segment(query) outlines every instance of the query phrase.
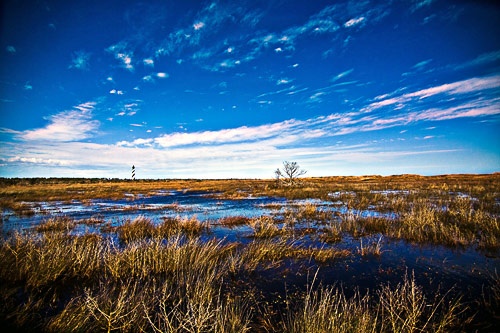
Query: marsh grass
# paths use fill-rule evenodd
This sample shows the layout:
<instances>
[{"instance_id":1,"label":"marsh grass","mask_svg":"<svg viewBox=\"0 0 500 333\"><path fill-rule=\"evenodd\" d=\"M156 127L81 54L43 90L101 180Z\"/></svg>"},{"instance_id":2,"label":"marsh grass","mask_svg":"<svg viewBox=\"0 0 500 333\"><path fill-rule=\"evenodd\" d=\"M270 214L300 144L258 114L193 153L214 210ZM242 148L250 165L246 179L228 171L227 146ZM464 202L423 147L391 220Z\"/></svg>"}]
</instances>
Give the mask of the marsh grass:
<instances>
[{"instance_id":1,"label":"marsh grass","mask_svg":"<svg viewBox=\"0 0 500 333\"><path fill-rule=\"evenodd\" d=\"M376 242L372 242L367 245L367 244L363 245L363 238L360 239L360 247L358 247L358 252L360 255L364 257L369 256L380 256L382 253L382 236L380 236Z\"/></svg>"},{"instance_id":2,"label":"marsh grass","mask_svg":"<svg viewBox=\"0 0 500 333\"><path fill-rule=\"evenodd\" d=\"M333 287L323 287L318 289L309 288L302 298L302 304L289 306L281 323L282 331L294 333L337 332L377 332L378 324L377 313L370 307L370 296L362 296L358 293L351 298L347 298L343 292Z\"/></svg>"},{"instance_id":3,"label":"marsh grass","mask_svg":"<svg viewBox=\"0 0 500 333\"><path fill-rule=\"evenodd\" d=\"M40 228L5 236L0 242L0 321L8 323L18 331L66 332L70 331L173 332L430 332L467 331L471 311L450 293L440 294L417 285L414 275L401 277L400 283L382 285L372 292L348 294L341 289L314 281L303 294L295 293L284 296L285 309L276 307L262 290L268 288L266 274L278 279L290 274L303 275L305 268L330 266L354 256L376 256L383 252L381 240L366 244L365 240L382 234L385 242L393 238L428 244L442 244L453 247L476 246L481 250L496 252L500 247L500 239L498 194L500 174L480 176L455 176L421 177L408 175L387 177L334 177L305 179L302 188L275 188L269 180L146 181L40 180L8 181L0 178L0 201L17 203L53 200L89 200L95 198L123 198L125 193L151 195L155 190L184 189L217 192L221 196L273 195L289 198L314 198L339 202L347 209L338 217L311 204L289 208L282 218L266 216L249 220L237 219L217 222L228 227L243 222L253 227L253 234L241 244L209 238L209 225L194 218L166 218L157 224L143 215L116 227L98 218L87 222L107 228L104 234L71 235L70 231L75 222L63 217L48 220ZM335 243L347 234L360 238L359 254L339 249L333 244L321 243L314 247L301 244L298 222L320 227L319 241ZM497 274L485 287L479 303L497 321L500 290ZM367 216L360 214L363 209L395 213L389 216ZM491 322L482 325L491 329Z\"/></svg>"},{"instance_id":4,"label":"marsh grass","mask_svg":"<svg viewBox=\"0 0 500 333\"><path fill-rule=\"evenodd\" d=\"M500 276L496 270L493 272L489 273L489 284L483 287L482 298L481 302L485 307L486 309L495 319L500 321Z\"/></svg>"},{"instance_id":5,"label":"marsh grass","mask_svg":"<svg viewBox=\"0 0 500 333\"><path fill-rule=\"evenodd\" d=\"M35 230L39 232L68 232L73 229L76 225L75 221L71 218L66 216L61 216L59 217L50 218L44 221L37 225L36 224Z\"/></svg>"},{"instance_id":6,"label":"marsh grass","mask_svg":"<svg viewBox=\"0 0 500 333\"><path fill-rule=\"evenodd\" d=\"M231 253L228 259L229 268L232 273L243 272L250 273L259 270L265 270L280 267L286 259L299 261L304 260L310 261L314 259L317 263L332 263L336 260L348 257L352 254L349 250L332 248L321 247L303 246L299 242L281 238L273 239L263 238L265 239L257 239L244 246L236 246L235 251Z\"/></svg>"},{"instance_id":7,"label":"marsh grass","mask_svg":"<svg viewBox=\"0 0 500 333\"><path fill-rule=\"evenodd\" d=\"M116 231L120 241L127 243L142 239L157 238L165 238L180 233L192 237L200 235L204 231L208 230L210 226L208 222L201 222L195 216L188 218L182 218L178 217L172 218L168 217L164 217L160 223L156 224L149 218L143 216L139 216L132 220L126 220L125 223L114 228L108 229L111 231Z\"/></svg>"},{"instance_id":8,"label":"marsh grass","mask_svg":"<svg viewBox=\"0 0 500 333\"><path fill-rule=\"evenodd\" d=\"M442 295L437 294L432 297L425 297L422 287L416 284L414 276L410 278L406 274L402 282L396 286L382 285L375 294L367 293L363 296L357 289L352 297L347 298L341 289L334 286L314 288L310 285L302 297L301 302L289 305L281 323L284 332L340 332L439 332L460 331L464 324L462 316L465 306L459 299L453 299L446 294Z\"/></svg>"},{"instance_id":9,"label":"marsh grass","mask_svg":"<svg viewBox=\"0 0 500 333\"><path fill-rule=\"evenodd\" d=\"M320 209L318 205L314 203L308 202L303 204L295 205L289 205L282 214L287 222L287 223L292 224L301 223L305 223L309 225L313 223L319 224L326 223L332 219L332 213L328 210Z\"/></svg>"},{"instance_id":10,"label":"marsh grass","mask_svg":"<svg viewBox=\"0 0 500 333\"><path fill-rule=\"evenodd\" d=\"M437 299L427 298L412 276L395 287L385 285L376 293L362 295L358 292L349 299L340 289L329 286L316 288L314 280L304 295L291 294L283 300L287 307L285 312L276 311L273 303L259 297L241 297L254 294L252 278L267 270L274 272L287 260L311 264L312 260L330 265L337 260L353 255L348 251L324 247L308 247L285 238L258 238L247 244L228 243L221 240L205 240L180 233L166 237L153 236L119 243L95 234L71 236L63 232L15 234L1 243L0 254L3 260L0 270L2 305L1 319L20 329L53 332L67 331L174 332L244 332L264 330L294 332L349 332L356 331L397 332L445 331L456 326L461 318L461 304L445 295ZM142 221L149 231L149 222Z\"/></svg>"},{"instance_id":11,"label":"marsh grass","mask_svg":"<svg viewBox=\"0 0 500 333\"><path fill-rule=\"evenodd\" d=\"M164 217L163 220L158 226L159 235L169 235L181 232L189 236L197 236L201 235L204 231L208 231L210 227L209 221L203 222L198 220L196 216L189 217L191 218L185 217L183 218L179 217L172 218Z\"/></svg>"},{"instance_id":12,"label":"marsh grass","mask_svg":"<svg viewBox=\"0 0 500 333\"><path fill-rule=\"evenodd\" d=\"M283 228L279 228L276 221L272 217L268 216L262 216L251 220L250 225L253 230L253 237L258 238L272 238L284 234L285 230Z\"/></svg>"},{"instance_id":13,"label":"marsh grass","mask_svg":"<svg viewBox=\"0 0 500 333\"><path fill-rule=\"evenodd\" d=\"M98 198L123 199L126 193L134 195L151 195L159 191L172 190L205 191L216 193L222 198L234 196L245 197L252 196L263 196L284 197L290 199L303 199L314 198L329 200L332 192L342 193L342 201L347 201L343 193L361 193L368 199L368 203L375 204L384 197L391 198L393 194L383 195L370 191L389 190L397 192L406 193L405 200L413 200L414 194L426 196L430 193L441 193L445 195L452 193L465 193L487 204L486 209L496 209L497 214L500 209L495 203L500 183L500 173L482 175L446 175L425 177L416 175L375 176L330 177L304 178L302 187L292 188L280 188L274 186L274 180L258 179L191 179L141 180L131 181L116 179L101 179L67 178L14 179L0 178L0 205L4 202L34 202L97 199Z\"/></svg>"},{"instance_id":14,"label":"marsh grass","mask_svg":"<svg viewBox=\"0 0 500 333\"><path fill-rule=\"evenodd\" d=\"M341 241L343 236L342 235L342 229L340 223L334 221L330 223L329 223L327 227L322 229L322 233L320 233L319 238L322 242L331 243L337 243Z\"/></svg>"},{"instance_id":15,"label":"marsh grass","mask_svg":"<svg viewBox=\"0 0 500 333\"><path fill-rule=\"evenodd\" d=\"M3 259L0 280L7 282L2 288L2 295L11 303L15 297L13 293L8 296L7 290L23 288L29 301L21 307L11 306L9 316L22 328L36 320L32 314L55 310L52 304L66 304L62 310L52 319L47 327L49 331L97 330L102 331L135 331L141 327L147 329L152 322L146 321L146 314L150 319L156 316L154 322L175 324L179 331L203 331L216 325L223 326L227 323L215 322L224 318L215 316L217 311L234 315L231 326L246 326L247 320L239 313L246 309L243 302L237 302L231 299L222 301L222 281L227 271L226 259L234 247L223 245L215 240L203 242L198 239L186 238L182 234L166 239L156 239L132 241L123 247L93 235L74 237L52 233L38 237L18 234L7 242L2 243L1 252ZM170 299L155 299L156 288L168 288ZM156 312L161 300L166 312ZM218 294L221 298L220 304L214 304L213 300ZM168 300L168 310L165 304Z\"/></svg>"},{"instance_id":16,"label":"marsh grass","mask_svg":"<svg viewBox=\"0 0 500 333\"><path fill-rule=\"evenodd\" d=\"M6 210L12 210L16 215L21 216L27 217L35 215L35 213L33 205L25 202L20 202L16 201L13 199L3 199L1 200L0 201L0 207L2 210L2 212Z\"/></svg>"},{"instance_id":17,"label":"marsh grass","mask_svg":"<svg viewBox=\"0 0 500 333\"><path fill-rule=\"evenodd\" d=\"M245 216L226 216L228 217L224 217L217 220L217 223L223 226L229 227L233 227L237 226L250 224L252 221L252 219Z\"/></svg>"},{"instance_id":18,"label":"marsh grass","mask_svg":"<svg viewBox=\"0 0 500 333\"><path fill-rule=\"evenodd\" d=\"M393 332L448 332L452 328L460 328L460 324L465 324L460 322L460 315L465 309L465 305L461 303L460 298L455 298L447 297L449 292L443 295L436 293L433 298L425 296L423 288L416 284L414 275L410 277L406 274L401 282L395 288L385 284L378 292L380 299L379 304L382 318L381 322L384 323L384 328Z\"/></svg>"},{"instance_id":19,"label":"marsh grass","mask_svg":"<svg viewBox=\"0 0 500 333\"><path fill-rule=\"evenodd\" d=\"M60 233L47 233L37 236L15 234L1 245L3 260L0 273L3 279L14 282L22 283L31 288L39 288L43 289L50 285L65 284L80 278L90 278L100 269L102 263L101 256L107 246L98 235L92 234L76 237Z\"/></svg>"},{"instance_id":20,"label":"marsh grass","mask_svg":"<svg viewBox=\"0 0 500 333\"><path fill-rule=\"evenodd\" d=\"M79 224L82 224L90 226L95 225L101 225L105 223L106 222L103 216L99 215L95 215L88 218L82 219L76 222Z\"/></svg>"},{"instance_id":21,"label":"marsh grass","mask_svg":"<svg viewBox=\"0 0 500 333\"><path fill-rule=\"evenodd\" d=\"M117 232L118 238L122 241L127 243L135 240L149 238L153 237L156 232L156 228L151 219L147 218L143 216L139 216L133 220L128 220L122 225L117 227Z\"/></svg>"},{"instance_id":22,"label":"marsh grass","mask_svg":"<svg viewBox=\"0 0 500 333\"><path fill-rule=\"evenodd\" d=\"M438 244L453 247L464 247L472 245L486 251L495 252L500 249L500 227L498 216L486 211L474 201L469 198L458 197L460 198L441 198L436 202L423 198L417 198L407 203L405 210L398 206L399 214L390 216L362 216L361 211L350 209L341 214L340 226L326 228L325 239L328 239L328 232L332 234L334 241L336 234L340 231L333 228L339 229L356 237L363 237L376 234L382 234L388 237L426 244ZM390 207L389 200L384 207ZM399 200L396 200L396 205L399 205Z\"/></svg>"}]
</instances>

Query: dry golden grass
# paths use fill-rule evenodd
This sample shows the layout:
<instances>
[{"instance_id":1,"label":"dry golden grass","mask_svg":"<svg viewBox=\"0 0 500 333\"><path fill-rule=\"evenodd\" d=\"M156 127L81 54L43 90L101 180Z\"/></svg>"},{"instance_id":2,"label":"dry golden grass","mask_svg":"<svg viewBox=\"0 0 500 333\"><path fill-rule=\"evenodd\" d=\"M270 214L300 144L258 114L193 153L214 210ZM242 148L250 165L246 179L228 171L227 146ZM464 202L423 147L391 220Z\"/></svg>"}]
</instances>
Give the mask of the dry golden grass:
<instances>
[{"instance_id":1,"label":"dry golden grass","mask_svg":"<svg viewBox=\"0 0 500 333\"><path fill-rule=\"evenodd\" d=\"M322 229L322 233L320 233L319 238L322 241L328 243L333 243L340 242L342 239L342 228L340 223L336 221L331 221L326 227Z\"/></svg>"},{"instance_id":2,"label":"dry golden grass","mask_svg":"<svg viewBox=\"0 0 500 333\"><path fill-rule=\"evenodd\" d=\"M252 221L252 219L244 216L229 216L218 219L217 223L224 226L231 227L250 224Z\"/></svg>"},{"instance_id":3,"label":"dry golden grass","mask_svg":"<svg viewBox=\"0 0 500 333\"><path fill-rule=\"evenodd\" d=\"M500 188L500 173L482 175L453 175L431 176L406 175L388 176L362 176L303 178L303 186L296 188L276 188L272 179L235 179L201 180L192 179L142 180L131 181L115 179L111 180L103 179L66 179L62 178L40 179L10 179L0 178L0 204L12 202L23 202L81 200L96 198L112 198L117 199L124 198L126 193L133 194L151 195L160 190L180 190L221 192L222 196L233 197L245 197L249 195L265 195L292 198L320 198L327 199L329 193L337 191L346 192L366 192L385 189L423 192L427 191L447 193L452 192L463 192L482 199L488 199L493 201Z\"/></svg>"},{"instance_id":4,"label":"dry golden grass","mask_svg":"<svg viewBox=\"0 0 500 333\"><path fill-rule=\"evenodd\" d=\"M42 222L35 227L35 230L39 232L67 232L73 229L76 224L74 220L70 218L65 216L50 218Z\"/></svg>"},{"instance_id":5,"label":"dry golden grass","mask_svg":"<svg viewBox=\"0 0 500 333\"><path fill-rule=\"evenodd\" d=\"M194 216L190 218L182 218L178 217L172 218L168 217L164 217L160 223L156 224L149 218L143 216L139 216L132 220L128 220L123 224L119 226L111 228L107 231L117 232L118 238L121 241L127 243L139 240L154 238L167 238L173 235L181 233L187 236L199 236L204 231L209 230L209 223L200 221Z\"/></svg>"},{"instance_id":6,"label":"dry golden grass","mask_svg":"<svg viewBox=\"0 0 500 333\"><path fill-rule=\"evenodd\" d=\"M366 240L364 245L363 243L363 238L361 238L360 242L360 246L358 249L358 253L362 256L380 256L382 253L382 236L380 236L376 242L372 241L367 244L366 245Z\"/></svg>"},{"instance_id":7,"label":"dry golden grass","mask_svg":"<svg viewBox=\"0 0 500 333\"><path fill-rule=\"evenodd\" d=\"M378 292L362 296L358 293L348 299L340 289L326 286L313 290L314 281L302 298L293 293L283 301L288 306L283 316L271 319L265 316L274 312L272 304L257 297L241 297L253 294L243 281L263 270L278 268L285 259L330 264L352 254L347 251L330 248L303 247L298 243L283 238L257 239L245 245L185 236L180 233L165 238L156 236L131 240L121 245L94 233L71 237L63 232L15 234L0 243L0 272L2 308L1 319L9 318L10 324L19 329L31 328L38 331L55 332L65 331L176 332L245 332L264 330L294 332L337 332L370 331L382 332L447 331L468 320L461 312L463 305L445 295L428 299L412 277L393 287L384 284ZM498 300L488 298L488 304L497 304ZM141 221L146 227L150 224L146 221ZM494 284L490 290L499 290Z\"/></svg>"},{"instance_id":8,"label":"dry golden grass","mask_svg":"<svg viewBox=\"0 0 500 333\"><path fill-rule=\"evenodd\" d=\"M305 247L296 240L296 221L320 225L320 240L333 242L341 240L345 232L359 237L381 233L386 241L397 238L418 242L456 246L476 246L483 250L496 251L500 248L499 205L500 175L455 175L428 177L409 175L385 177L378 176L305 178L302 187L276 188L271 180L160 180L156 181L40 180L0 181L0 204L6 209L23 211L34 206L29 202L52 200L86 200L94 198L124 198L126 193L151 195L160 190L198 190L216 192L232 198L250 195L273 195L291 198L314 198L334 201L341 200L347 211L339 216L326 215L313 203L290 208L283 218L262 217L250 220L234 218L220 221L221 225L250 224L253 228L253 237L246 245L207 239L208 225L195 219L167 218L156 224L144 216L115 227L109 227L105 235L88 234L73 236L68 233L76 222L66 218L49 219L31 232L8 235L0 242L0 321L8 321L15 329L53 332L68 331L227 332L274 331L299 332L435 332L460 331L470 318L462 313L464 306L448 294L429 297L411 276L396 285L383 285L375 292L348 298L340 289L329 286L310 288L299 299L295 293L284 300L288 307L281 318L267 300L259 297L252 279L265 271L274 273L294 261L308 267L314 263L332 265L343 258L359 255L380 255L382 241L369 243L362 237L358 254L330 247ZM486 288L480 304L494 316L498 316L498 275ZM367 208L396 213L394 217L364 217L358 211ZM100 218L87 222L106 225ZM396 191L388 194L381 192L387 189Z\"/></svg>"},{"instance_id":9,"label":"dry golden grass","mask_svg":"<svg viewBox=\"0 0 500 333\"><path fill-rule=\"evenodd\" d=\"M281 235L285 234L285 230L283 228L279 228L276 221L272 217L268 216L260 216L262 217L255 218L251 220L250 225L254 231L253 232L253 237L258 238L272 238Z\"/></svg>"},{"instance_id":10,"label":"dry golden grass","mask_svg":"<svg viewBox=\"0 0 500 333\"><path fill-rule=\"evenodd\" d=\"M289 332L331 332L336 333L353 332L438 332L461 331L463 323L461 315L465 308L459 299L450 299L447 294L443 295L436 294L432 297L426 297L423 292L423 288L416 284L414 277L404 276L403 282L394 287L387 285L382 285L375 295L367 293L363 297L358 290L351 298L347 298L340 289L332 287L322 287L315 290L310 286L298 304L289 305L282 322L282 331Z\"/></svg>"}]
</instances>

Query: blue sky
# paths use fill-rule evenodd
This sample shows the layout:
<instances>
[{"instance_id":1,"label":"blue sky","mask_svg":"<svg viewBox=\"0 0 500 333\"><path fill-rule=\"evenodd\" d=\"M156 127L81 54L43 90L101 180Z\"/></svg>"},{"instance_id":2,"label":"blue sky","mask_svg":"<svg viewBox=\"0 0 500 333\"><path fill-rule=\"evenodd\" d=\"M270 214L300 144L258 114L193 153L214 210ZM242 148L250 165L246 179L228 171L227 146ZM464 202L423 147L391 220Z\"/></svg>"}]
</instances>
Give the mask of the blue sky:
<instances>
[{"instance_id":1,"label":"blue sky","mask_svg":"<svg viewBox=\"0 0 500 333\"><path fill-rule=\"evenodd\" d=\"M130 177L131 166L135 164L137 178L270 178L283 161L295 161L312 176L416 173L424 175L452 173L488 173L500 171L500 6L493 1L402 0L398 1L136 1L4 1L1 6L0 69L0 177Z\"/></svg>"}]
</instances>

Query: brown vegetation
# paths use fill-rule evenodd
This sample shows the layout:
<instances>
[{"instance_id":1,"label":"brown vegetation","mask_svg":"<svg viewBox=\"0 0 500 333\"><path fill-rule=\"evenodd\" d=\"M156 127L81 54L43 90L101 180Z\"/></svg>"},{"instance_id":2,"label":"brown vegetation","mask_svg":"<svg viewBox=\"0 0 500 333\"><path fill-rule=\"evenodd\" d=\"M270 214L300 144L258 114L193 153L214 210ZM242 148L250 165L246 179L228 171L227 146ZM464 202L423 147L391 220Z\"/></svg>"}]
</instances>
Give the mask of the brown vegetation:
<instances>
[{"instance_id":1,"label":"brown vegetation","mask_svg":"<svg viewBox=\"0 0 500 333\"><path fill-rule=\"evenodd\" d=\"M58 332L62 331L227 332L273 331L296 332L443 332L467 330L473 312L457 297L447 293L425 293L412 276L402 276L400 283L380 285L374 290L363 293L358 290L350 297L338 286L316 284L316 276L305 292L300 291L284 295L279 306L264 291L269 280L264 276L304 275L312 267L341 264L353 257L369 260L384 254L384 244L396 238L418 243L475 248L495 254L500 250L499 204L500 174L488 175L456 175L424 177L414 175L350 177L304 178L301 187L277 187L272 180L167 180L149 181L40 179L36 180L0 180L0 204L2 209L30 215L37 209L36 203L43 201L87 200L97 198L124 198L126 194L152 195L160 190L202 190L221 197L276 196L292 199L322 199L332 204L332 210L326 210L311 202L298 205L287 205L281 213L255 218L227 217L213 223L223 227L249 226L253 232L242 244L210 238L210 224L195 218L165 218L156 223L144 215L115 225L98 216L77 222L67 217L49 217L31 230L5 235L0 244L0 320L14 330ZM491 275L478 302L494 319L499 317L500 281L496 272ZM77 223L100 226L103 233L71 234ZM359 242L358 252L342 249L337 243L350 236ZM305 246L300 238L306 236L319 241L318 246ZM375 213L370 215L361 214L367 210Z\"/></svg>"},{"instance_id":2,"label":"brown vegetation","mask_svg":"<svg viewBox=\"0 0 500 333\"><path fill-rule=\"evenodd\" d=\"M397 286L382 285L378 292L362 296L359 292L348 299L340 288L328 287L313 288L314 281L305 293L290 294L285 301L286 307L281 315L273 315L273 306L255 293L252 281L248 277L256 272L278 267L283 260L289 258L331 262L350 255L350 253L333 249L307 248L285 240L256 240L245 246L213 240L203 241L197 237L186 239L182 233L165 238L149 233L143 234L144 238L131 240L121 247L98 235L70 236L62 232L15 235L1 243L0 252L3 259L0 272L2 304L1 309L2 318L18 329L54 332L66 331L175 332L239 332L267 330L293 332L344 332L357 331L398 332L427 331L437 332L460 329L469 317L464 317L464 304L445 295L428 299L413 278L406 278ZM146 219L136 223L151 229Z\"/></svg>"}]
</instances>

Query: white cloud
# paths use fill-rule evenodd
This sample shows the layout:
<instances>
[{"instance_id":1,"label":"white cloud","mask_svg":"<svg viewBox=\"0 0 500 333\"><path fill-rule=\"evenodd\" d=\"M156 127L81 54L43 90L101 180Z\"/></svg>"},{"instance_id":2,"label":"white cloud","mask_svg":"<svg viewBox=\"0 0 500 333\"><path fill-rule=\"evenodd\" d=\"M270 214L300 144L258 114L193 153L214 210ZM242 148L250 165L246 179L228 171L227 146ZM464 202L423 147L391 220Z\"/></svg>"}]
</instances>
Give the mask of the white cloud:
<instances>
[{"instance_id":1,"label":"white cloud","mask_svg":"<svg viewBox=\"0 0 500 333\"><path fill-rule=\"evenodd\" d=\"M154 60L150 58L147 58L143 60L143 62L145 66L154 67Z\"/></svg>"},{"instance_id":2,"label":"white cloud","mask_svg":"<svg viewBox=\"0 0 500 333\"><path fill-rule=\"evenodd\" d=\"M121 62L122 66L123 67L133 72L134 68L134 67L132 63L133 62L132 57L134 52L127 50L127 43L123 42L120 42L120 43L113 45L108 48L107 47L107 51L113 53L115 58Z\"/></svg>"},{"instance_id":3,"label":"white cloud","mask_svg":"<svg viewBox=\"0 0 500 333\"><path fill-rule=\"evenodd\" d=\"M61 160L53 159L47 159L32 157L24 157L17 156L3 160L6 162L12 163L16 163L18 162L31 164L42 165L63 166L68 166L72 164L70 161Z\"/></svg>"},{"instance_id":4,"label":"white cloud","mask_svg":"<svg viewBox=\"0 0 500 333\"><path fill-rule=\"evenodd\" d=\"M292 129L303 122L293 120L284 121L284 122L252 127L242 126L242 127L230 129L225 129L217 131L207 131L191 133L176 133L163 135L155 139L155 143L162 147L171 147L198 144L223 144L250 141L254 141L280 135L284 131Z\"/></svg>"},{"instance_id":5,"label":"white cloud","mask_svg":"<svg viewBox=\"0 0 500 333\"><path fill-rule=\"evenodd\" d=\"M338 74L331 79L330 82L334 82L350 74L354 71L354 69L351 69L347 70L343 72Z\"/></svg>"},{"instance_id":6,"label":"white cloud","mask_svg":"<svg viewBox=\"0 0 500 333\"><path fill-rule=\"evenodd\" d=\"M144 146L148 147L152 146L153 140L154 139L137 139L131 142L125 141L121 141L116 144L117 146L122 147L129 147ZM149 129L148 132L151 132Z\"/></svg>"},{"instance_id":7,"label":"white cloud","mask_svg":"<svg viewBox=\"0 0 500 333\"><path fill-rule=\"evenodd\" d=\"M14 46L10 45L8 45L7 47L6 45L6 50L7 52L12 54L16 53L16 50Z\"/></svg>"},{"instance_id":8,"label":"white cloud","mask_svg":"<svg viewBox=\"0 0 500 333\"><path fill-rule=\"evenodd\" d=\"M280 166L283 160L288 159L296 160L312 175L325 175L323 170L328 170L328 174L367 174L367 169L374 173L375 168L389 163L402 172L401 166L394 164L407 156L442 155L446 153L453 154L454 150L425 150L387 151L385 147L380 148L374 145L362 144L348 146L340 144L322 146L298 147L280 147L281 142L277 139L264 142L255 142L217 146L200 146L160 149L149 146L148 139L138 139L139 146L125 142L113 145L76 142L34 144L20 146L16 155L8 157L0 157L0 161L9 163L18 171L17 175L25 175L36 167L44 167L45 176L100 177L130 178L130 166L134 164L143 177L158 178L210 178L255 177L273 178L273 169ZM82 159L82 151L86 158ZM393 171L384 169L386 173Z\"/></svg>"},{"instance_id":9,"label":"white cloud","mask_svg":"<svg viewBox=\"0 0 500 333\"><path fill-rule=\"evenodd\" d=\"M351 19L344 23L344 27L348 28L351 27L364 23L365 19L365 17L357 17L359 18L355 18Z\"/></svg>"},{"instance_id":10,"label":"white cloud","mask_svg":"<svg viewBox=\"0 0 500 333\"><path fill-rule=\"evenodd\" d=\"M136 138L131 141L122 140L114 145L95 144L61 140L20 142L8 156L5 152L0 153L0 160L8 164L58 167L58 175L69 170L101 170L98 176L128 177L128 164L144 165L143 174L152 177L238 177L246 176L272 177L272 165L280 166L282 160L292 158L299 161L306 169L313 168L331 171L344 164L348 173L373 171L378 164L386 172L390 172L406 157L440 154L455 154L454 150L433 149L409 149L405 151L387 151L387 147L377 147L375 142L350 146L343 145L337 140L327 140L318 145L318 139L362 132L383 130L387 128L421 122L438 121L463 117L481 117L500 114L500 97L491 99L477 99L446 108L428 108L426 104L409 112L376 115L359 112L339 113L302 120L292 119L280 122L250 127L245 126L214 131L180 132L159 135L154 138ZM93 104L87 103L76 106L75 110L62 113L51 119L51 124L65 124L66 131L52 129L45 131L66 139L70 132L83 132L80 138L90 133L80 126L89 123ZM134 108L138 102L129 102L123 107ZM49 137L48 133L39 132L38 137ZM135 123L130 126L143 127L145 123ZM428 136L421 138L426 140L435 138ZM366 171L352 171L362 167ZM18 137L29 134L23 131ZM78 116L72 113L83 114L88 116ZM398 133L407 133L405 128ZM401 162L401 166L407 166L406 162Z\"/></svg>"},{"instance_id":11,"label":"white cloud","mask_svg":"<svg viewBox=\"0 0 500 333\"><path fill-rule=\"evenodd\" d=\"M89 102L78 105L73 108L76 110L65 111L49 117L50 123L43 128L32 130L26 130L19 135L19 138L26 141L61 141L65 142L70 141L77 141L90 138L99 126L99 122L92 119L92 110L94 109L95 103L93 102Z\"/></svg>"},{"instance_id":12,"label":"white cloud","mask_svg":"<svg viewBox=\"0 0 500 333\"><path fill-rule=\"evenodd\" d=\"M314 102L321 102L322 100L321 101L321 96L325 95L325 93L323 92L318 92L314 94L309 97L309 101Z\"/></svg>"},{"instance_id":13,"label":"white cloud","mask_svg":"<svg viewBox=\"0 0 500 333\"><path fill-rule=\"evenodd\" d=\"M200 21L201 22L197 22L193 24L193 29L195 30L199 30L205 27L205 23Z\"/></svg>"},{"instance_id":14,"label":"white cloud","mask_svg":"<svg viewBox=\"0 0 500 333\"><path fill-rule=\"evenodd\" d=\"M169 76L167 73L163 72L160 72L156 73L156 76L159 78L168 78Z\"/></svg>"},{"instance_id":15,"label":"white cloud","mask_svg":"<svg viewBox=\"0 0 500 333\"><path fill-rule=\"evenodd\" d=\"M33 88L33 86L28 82L26 82L24 86L24 90L32 90Z\"/></svg>"},{"instance_id":16,"label":"white cloud","mask_svg":"<svg viewBox=\"0 0 500 333\"><path fill-rule=\"evenodd\" d=\"M116 58L121 60L122 61L125 68L131 70L135 69L134 68L132 64L132 60L131 55L124 53L118 53L116 56Z\"/></svg>"},{"instance_id":17,"label":"white cloud","mask_svg":"<svg viewBox=\"0 0 500 333\"><path fill-rule=\"evenodd\" d=\"M362 110L366 112L381 108L382 107L398 104L404 105L417 100L422 100L441 94L452 95L454 96L459 95L463 95L472 93L500 88L500 75L494 75L492 76L473 78L433 87L420 90L412 93L408 93L390 98L385 98L390 95L388 94L376 97L376 100L380 100L372 103Z\"/></svg>"},{"instance_id":18,"label":"white cloud","mask_svg":"<svg viewBox=\"0 0 500 333\"><path fill-rule=\"evenodd\" d=\"M282 78L280 79L275 83L278 85L288 84L292 82L293 81L287 78Z\"/></svg>"}]
</instances>

